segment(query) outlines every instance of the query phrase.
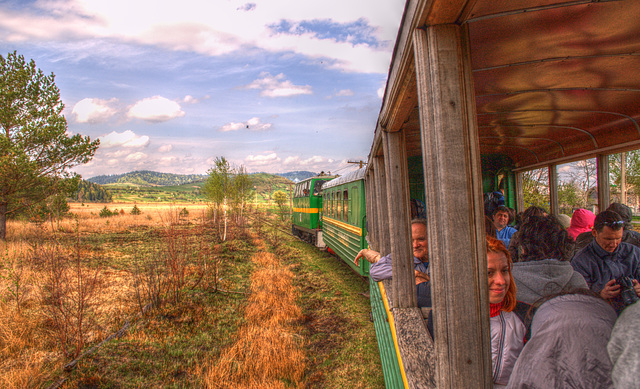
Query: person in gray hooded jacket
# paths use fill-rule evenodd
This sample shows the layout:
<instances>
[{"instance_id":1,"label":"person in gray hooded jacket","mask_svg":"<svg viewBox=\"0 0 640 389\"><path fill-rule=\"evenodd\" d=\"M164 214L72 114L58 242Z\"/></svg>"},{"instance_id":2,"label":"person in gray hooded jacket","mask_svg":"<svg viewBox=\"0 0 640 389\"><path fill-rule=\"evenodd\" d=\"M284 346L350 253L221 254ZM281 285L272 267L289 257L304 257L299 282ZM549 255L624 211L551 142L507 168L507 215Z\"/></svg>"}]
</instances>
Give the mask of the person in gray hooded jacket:
<instances>
[{"instance_id":1,"label":"person in gray hooded jacket","mask_svg":"<svg viewBox=\"0 0 640 389\"><path fill-rule=\"evenodd\" d=\"M531 337L522 350L514 367L507 388L545 389L550 388L592 388L605 389L614 387L611 377L612 365L607 351L607 347L616 318L616 313L609 303L587 290L577 294L567 294L551 298L538 307L531 322Z\"/></svg>"},{"instance_id":2,"label":"person in gray hooded jacket","mask_svg":"<svg viewBox=\"0 0 640 389\"><path fill-rule=\"evenodd\" d=\"M518 287L517 300L531 305L540 298L562 292L589 288L583 276L574 270L569 261L573 250L573 243L567 232L553 215L546 216L533 216L529 218L522 224L517 237L509 248L511 254L515 262L512 271L514 279Z\"/></svg>"},{"instance_id":3,"label":"person in gray hooded jacket","mask_svg":"<svg viewBox=\"0 0 640 389\"><path fill-rule=\"evenodd\" d=\"M612 378L615 388L619 389L628 388L636 388L640 387L640 303L637 302L624 309L618 318L612 331L610 339L607 346L608 353L612 363L613 363Z\"/></svg>"}]
</instances>

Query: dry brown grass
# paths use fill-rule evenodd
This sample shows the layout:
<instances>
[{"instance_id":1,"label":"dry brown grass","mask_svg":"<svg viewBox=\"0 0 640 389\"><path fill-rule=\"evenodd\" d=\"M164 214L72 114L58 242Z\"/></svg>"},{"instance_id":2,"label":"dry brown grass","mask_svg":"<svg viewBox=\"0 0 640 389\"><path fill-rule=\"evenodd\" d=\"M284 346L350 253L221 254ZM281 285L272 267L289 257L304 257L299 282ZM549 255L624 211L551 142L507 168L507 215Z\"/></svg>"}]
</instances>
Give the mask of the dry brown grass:
<instances>
[{"instance_id":1,"label":"dry brown grass","mask_svg":"<svg viewBox=\"0 0 640 389\"><path fill-rule=\"evenodd\" d=\"M179 220L186 222L195 222L202 223L207 211L207 205L201 204L180 204L160 203L136 204L142 213L138 215L131 215L130 212L135 204L117 203L87 203L83 205L79 203L70 203L70 212L77 218L67 218L57 222L44 222L39 225L12 220L7 221L7 242L20 242L59 232L71 233L77 230L82 234L121 233L137 227L148 227L166 224ZM106 205L111 211L124 210L124 214L103 218L99 217L99 213ZM181 218L177 215L184 208L188 209L189 215Z\"/></svg>"},{"instance_id":2,"label":"dry brown grass","mask_svg":"<svg viewBox=\"0 0 640 389\"><path fill-rule=\"evenodd\" d=\"M251 257L257 269L251 276L251 293L245 313L246 325L238 332L236 342L230 347L224 350L219 359L212 362L211 366L204 371L204 381L207 388L269 388L304 387L305 354L303 338L297 334L297 324L301 316L301 311L296 302L297 292L292 283L293 273L282 265L278 258L270 253L260 252Z\"/></svg>"},{"instance_id":3,"label":"dry brown grass","mask_svg":"<svg viewBox=\"0 0 640 389\"><path fill-rule=\"evenodd\" d=\"M176 222L198 223L205 213L206 205L178 205L138 204L142 214L136 216L128 214L134 204L108 204L111 211L116 208L125 210L125 214L101 219L98 214L105 204L71 204L71 212L77 217L55 222L34 223L10 220L7 225L7 239L0 242L0 388L30 388L41 387L54 376L64 363L68 362L57 338L55 321L47 311L47 281L52 281L52 275L48 273L51 259L42 253L58 251L57 255L71 258L78 255L84 258L81 274L87 274L96 270L84 267L98 256L82 246L71 248L60 248L56 242L59 237L79 235L109 233L129 231L141 226L155 227ZM96 281L97 292L87 319L91 322L83 336L83 344L95 344L119 328L125 319L131 316L136 310L134 279L130 271L106 267L100 271L100 276ZM180 218L177 214L184 208L188 208L189 216ZM67 275L74 270L66 267L61 274ZM77 297L77 291L69 290L71 299Z\"/></svg>"}]
</instances>

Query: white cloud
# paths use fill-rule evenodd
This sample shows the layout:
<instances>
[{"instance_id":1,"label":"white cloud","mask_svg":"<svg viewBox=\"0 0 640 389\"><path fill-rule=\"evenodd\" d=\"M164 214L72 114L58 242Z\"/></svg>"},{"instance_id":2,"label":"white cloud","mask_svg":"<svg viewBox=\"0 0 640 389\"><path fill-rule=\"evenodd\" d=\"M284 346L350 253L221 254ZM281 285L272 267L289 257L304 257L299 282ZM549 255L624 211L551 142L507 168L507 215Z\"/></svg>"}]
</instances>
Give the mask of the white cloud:
<instances>
[{"instance_id":1,"label":"white cloud","mask_svg":"<svg viewBox=\"0 0 640 389\"><path fill-rule=\"evenodd\" d=\"M139 148L146 147L149 143L149 137L145 135L146 136L139 136L129 130L123 131L125 132L119 133L114 131L104 136L100 137L100 148L124 147L131 148Z\"/></svg>"},{"instance_id":2,"label":"white cloud","mask_svg":"<svg viewBox=\"0 0 640 389\"><path fill-rule=\"evenodd\" d=\"M125 162L136 162L141 160L146 159L147 155L144 153L140 152L136 152L131 154L130 154L126 157L125 158Z\"/></svg>"},{"instance_id":3,"label":"white cloud","mask_svg":"<svg viewBox=\"0 0 640 389\"><path fill-rule=\"evenodd\" d=\"M135 118L153 122L163 122L186 115L178 103L161 96L155 96L150 98L146 98L135 103L129 110L127 115L131 118Z\"/></svg>"},{"instance_id":4,"label":"white cloud","mask_svg":"<svg viewBox=\"0 0 640 389\"><path fill-rule=\"evenodd\" d=\"M165 144L167 145L160 146L158 149L159 152L164 153L171 151L173 147L173 145L169 144Z\"/></svg>"},{"instance_id":5,"label":"white cloud","mask_svg":"<svg viewBox=\"0 0 640 389\"><path fill-rule=\"evenodd\" d=\"M245 122L231 122L221 127L219 131L225 132L232 131L236 131L246 129L253 131L262 131L270 129L272 127L272 123L262 123L259 117L254 117Z\"/></svg>"},{"instance_id":6,"label":"white cloud","mask_svg":"<svg viewBox=\"0 0 640 389\"><path fill-rule=\"evenodd\" d=\"M322 168L326 165L334 162L334 160L320 156L313 156L307 159L303 159L298 156L293 156L285 158L284 165L290 168L296 167L315 168Z\"/></svg>"},{"instance_id":7,"label":"white cloud","mask_svg":"<svg viewBox=\"0 0 640 389\"><path fill-rule=\"evenodd\" d=\"M295 85L290 81L285 79L285 75L281 73L275 76L273 76L269 73L264 72L259 75L262 77L245 86L248 89L261 89L260 95L264 97L285 97L303 94L312 94L312 88L308 85Z\"/></svg>"},{"instance_id":8,"label":"white cloud","mask_svg":"<svg viewBox=\"0 0 640 389\"><path fill-rule=\"evenodd\" d=\"M117 99L104 100L92 98L85 98L76 103L72 111L75 116L76 122L83 123L96 123L103 122L112 116L116 113L116 109L111 107L111 105L117 102Z\"/></svg>"},{"instance_id":9,"label":"white cloud","mask_svg":"<svg viewBox=\"0 0 640 389\"><path fill-rule=\"evenodd\" d=\"M380 99L384 98L384 94L386 87L386 85L381 87L377 90L377 95Z\"/></svg>"},{"instance_id":10,"label":"white cloud","mask_svg":"<svg viewBox=\"0 0 640 389\"><path fill-rule=\"evenodd\" d=\"M177 51L191 51L207 55L222 55L250 48L256 48L273 52L285 52L301 54L313 59L326 59L324 65L352 72L366 72L387 73L392 47L403 12L404 0L372 2L368 0L327 0L320 2L301 2L297 0L276 0L259 4L234 1L217 1L185 0L178 2L159 2L155 0L65 0L40 0L21 14L14 11L0 11L0 29L6 32L2 39L16 43L31 39L46 41L66 41L72 45L83 39L111 39L166 48ZM351 39L341 39L313 31L299 34L275 33L270 27L285 19L294 25L306 21L330 21L336 25L351 24L359 20L366 20L364 28L382 47L367 43L354 44Z\"/></svg>"},{"instance_id":11,"label":"white cloud","mask_svg":"<svg viewBox=\"0 0 640 389\"><path fill-rule=\"evenodd\" d=\"M349 89L343 89L336 93L336 96L353 96L354 94L355 93L351 90Z\"/></svg>"},{"instance_id":12,"label":"white cloud","mask_svg":"<svg viewBox=\"0 0 640 389\"><path fill-rule=\"evenodd\" d=\"M272 164L276 163L280 163L281 159L277 155L276 153L269 153L271 154L259 155L248 155L245 159L247 166L263 166Z\"/></svg>"}]
</instances>

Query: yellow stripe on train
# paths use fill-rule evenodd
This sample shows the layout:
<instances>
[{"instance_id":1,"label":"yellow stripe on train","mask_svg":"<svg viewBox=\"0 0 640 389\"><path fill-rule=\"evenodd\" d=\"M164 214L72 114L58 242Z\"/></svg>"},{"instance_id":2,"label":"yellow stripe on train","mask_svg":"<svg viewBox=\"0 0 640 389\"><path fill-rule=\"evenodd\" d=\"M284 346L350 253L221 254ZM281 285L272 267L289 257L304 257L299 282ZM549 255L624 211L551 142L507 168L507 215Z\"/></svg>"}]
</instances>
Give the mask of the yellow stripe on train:
<instances>
[{"instance_id":1,"label":"yellow stripe on train","mask_svg":"<svg viewBox=\"0 0 640 389\"><path fill-rule=\"evenodd\" d=\"M323 219L323 223L327 223L332 224L340 228L359 236L362 236L362 229L334 219L324 216Z\"/></svg>"},{"instance_id":2,"label":"yellow stripe on train","mask_svg":"<svg viewBox=\"0 0 640 389\"><path fill-rule=\"evenodd\" d=\"M295 212L304 213L315 214L320 212L323 210L320 208L293 208L294 213Z\"/></svg>"}]
</instances>

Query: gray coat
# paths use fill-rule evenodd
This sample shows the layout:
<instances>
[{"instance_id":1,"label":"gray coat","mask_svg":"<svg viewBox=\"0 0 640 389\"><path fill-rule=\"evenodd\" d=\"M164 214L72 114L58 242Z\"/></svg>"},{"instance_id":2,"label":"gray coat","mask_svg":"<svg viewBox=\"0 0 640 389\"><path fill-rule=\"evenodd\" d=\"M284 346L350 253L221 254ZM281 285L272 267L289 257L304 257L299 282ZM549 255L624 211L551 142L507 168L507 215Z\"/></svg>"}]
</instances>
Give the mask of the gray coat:
<instances>
[{"instance_id":1,"label":"gray coat","mask_svg":"<svg viewBox=\"0 0 640 389\"><path fill-rule=\"evenodd\" d=\"M595 388L603 389L612 388L611 372L612 366L607 350L607 346L617 315L611 306L605 301L596 297L580 294L570 294L557 297L543 303L537 310L531 323L531 338L525 345L515 365L507 388L549 389L580 388L590 389Z\"/></svg>"},{"instance_id":2,"label":"gray coat","mask_svg":"<svg viewBox=\"0 0 640 389\"><path fill-rule=\"evenodd\" d=\"M637 302L631 305L624 310L619 317L613 329L607 348L610 357L613 364L612 379L615 387L620 389L625 388L640 388L640 303Z\"/></svg>"},{"instance_id":3,"label":"gray coat","mask_svg":"<svg viewBox=\"0 0 640 389\"><path fill-rule=\"evenodd\" d=\"M538 261L518 262L514 263L512 273L517 289L516 299L531 305L540 298L565 291L569 291L580 288L587 289L588 286L583 276L579 273L575 271L569 262L552 259L547 259Z\"/></svg>"}]
</instances>

